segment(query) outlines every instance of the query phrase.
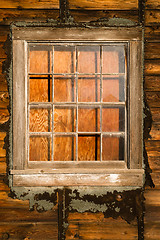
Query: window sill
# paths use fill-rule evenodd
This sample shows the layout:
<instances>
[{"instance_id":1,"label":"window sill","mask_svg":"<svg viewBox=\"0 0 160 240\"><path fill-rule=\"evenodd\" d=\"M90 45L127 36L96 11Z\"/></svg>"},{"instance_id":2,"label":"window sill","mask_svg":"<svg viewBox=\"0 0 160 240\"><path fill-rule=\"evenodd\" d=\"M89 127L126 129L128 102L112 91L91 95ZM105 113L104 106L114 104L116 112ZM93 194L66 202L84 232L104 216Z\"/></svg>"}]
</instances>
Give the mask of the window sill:
<instances>
[{"instance_id":1,"label":"window sill","mask_svg":"<svg viewBox=\"0 0 160 240\"><path fill-rule=\"evenodd\" d=\"M106 169L102 169L97 170L97 173L90 171L89 173L84 171L84 169L79 169L79 173L69 173L69 169L66 169L60 173L56 172L51 169L47 170L33 170L12 170L10 174L13 174L13 186L22 187L20 186L27 187L38 187L43 186L47 187L56 186L101 186L134 187L142 187L144 184L144 170L140 169Z\"/></svg>"}]
</instances>

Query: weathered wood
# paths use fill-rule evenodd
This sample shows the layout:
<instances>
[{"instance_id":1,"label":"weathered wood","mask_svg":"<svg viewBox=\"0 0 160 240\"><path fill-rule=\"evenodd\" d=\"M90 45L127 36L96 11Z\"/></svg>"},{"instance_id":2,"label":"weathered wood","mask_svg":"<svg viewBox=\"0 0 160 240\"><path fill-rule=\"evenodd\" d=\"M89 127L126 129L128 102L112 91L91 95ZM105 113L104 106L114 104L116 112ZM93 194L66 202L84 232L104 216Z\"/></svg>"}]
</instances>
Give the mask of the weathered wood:
<instances>
[{"instance_id":1,"label":"weathered wood","mask_svg":"<svg viewBox=\"0 0 160 240\"><path fill-rule=\"evenodd\" d=\"M155 185L155 189L159 189L160 191L160 171L158 172L159 171L155 172L152 172L151 175L153 181Z\"/></svg>"},{"instance_id":2,"label":"weathered wood","mask_svg":"<svg viewBox=\"0 0 160 240\"><path fill-rule=\"evenodd\" d=\"M112 172L109 174L39 174L13 175L13 185L16 186L26 186L24 187L31 186L123 186L142 187L143 185L143 171L139 173L134 173L130 170L131 171L127 170L125 174L120 174Z\"/></svg>"},{"instance_id":3,"label":"weathered wood","mask_svg":"<svg viewBox=\"0 0 160 240\"><path fill-rule=\"evenodd\" d=\"M127 0L121 1L123 0L118 1L114 0L111 1L107 0L97 0L93 1L89 0L90 1L84 0L69 0L69 9L75 9L79 8L91 10L92 9L102 10L101 9L105 10L109 10L113 9L115 10L119 9L119 10L123 9L127 10L128 9L137 9L138 7L138 2L137 0L133 0L131 1Z\"/></svg>"},{"instance_id":4,"label":"weathered wood","mask_svg":"<svg viewBox=\"0 0 160 240\"><path fill-rule=\"evenodd\" d=\"M146 60L145 63L145 74L148 75L160 74L160 60Z\"/></svg>"},{"instance_id":5,"label":"weathered wood","mask_svg":"<svg viewBox=\"0 0 160 240\"><path fill-rule=\"evenodd\" d=\"M7 109L0 109L0 124L2 124L8 121L9 119L9 113Z\"/></svg>"},{"instance_id":6,"label":"weathered wood","mask_svg":"<svg viewBox=\"0 0 160 240\"><path fill-rule=\"evenodd\" d=\"M66 235L66 239L69 240L74 239L93 240L103 239L108 240L112 239L116 240L121 239L138 239L137 232L137 225L135 221L130 224L128 224L123 220L120 218L114 220L111 218L104 218L103 214L101 213L94 213L94 214L85 212L87 213L70 213L68 218L69 222L69 226ZM113 232L113 229L117 230Z\"/></svg>"},{"instance_id":7,"label":"weathered wood","mask_svg":"<svg viewBox=\"0 0 160 240\"><path fill-rule=\"evenodd\" d=\"M160 213L159 215L160 207L160 190L155 190L157 189L153 190L153 189L151 190L146 190L145 192L145 196L144 194L146 201L145 199L145 204L146 208L145 206L146 211L145 214L145 219L144 217L145 223L149 222L147 223L152 222L150 223L156 222L160 224Z\"/></svg>"},{"instance_id":8,"label":"weathered wood","mask_svg":"<svg viewBox=\"0 0 160 240\"><path fill-rule=\"evenodd\" d=\"M25 28L16 27L12 29L13 37L11 37L15 40L21 39L24 40L44 40L42 41L49 40L55 40L59 39L64 40L72 40L70 41L78 40L78 41L82 40L91 41L89 40L95 41L105 41L110 40L112 41L113 39L119 41L134 39L135 40L141 40L142 38L142 29L138 27L136 28L119 28L118 30L113 28L100 29L98 28L93 29L79 28L74 29L70 28L64 28L66 29L58 28L52 28L48 27L47 29L42 27L35 27L33 32L33 28L29 27Z\"/></svg>"},{"instance_id":9,"label":"weathered wood","mask_svg":"<svg viewBox=\"0 0 160 240\"><path fill-rule=\"evenodd\" d=\"M54 222L46 223L27 223L29 222L23 223L11 223L13 224L0 223L0 237L1 235L3 240L8 238L4 238L2 237L9 236L9 240L18 240L27 239L34 240L38 239L49 240L57 240L58 233L57 232L57 224L56 219Z\"/></svg>"},{"instance_id":10,"label":"weathered wood","mask_svg":"<svg viewBox=\"0 0 160 240\"><path fill-rule=\"evenodd\" d=\"M160 155L159 157L157 156L149 156L148 159L149 165L153 172L160 172Z\"/></svg>"},{"instance_id":11,"label":"weathered wood","mask_svg":"<svg viewBox=\"0 0 160 240\"><path fill-rule=\"evenodd\" d=\"M0 26L0 42L3 42L7 40L7 36L9 33L9 26Z\"/></svg>"},{"instance_id":12,"label":"weathered wood","mask_svg":"<svg viewBox=\"0 0 160 240\"><path fill-rule=\"evenodd\" d=\"M145 144L147 152L149 156L160 156L160 141L156 140L158 141L154 141L151 140L147 141L146 140Z\"/></svg>"},{"instance_id":13,"label":"weathered wood","mask_svg":"<svg viewBox=\"0 0 160 240\"><path fill-rule=\"evenodd\" d=\"M152 108L150 109L152 114L152 118L154 122L160 122L160 112L159 108Z\"/></svg>"},{"instance_id":14,"label":"weathered wood","mask_svg":"<svg viewBox=\"0 0 160 240\"><path fill-rule=\"evenodd\" d=\"M160 9L160 1L158 0L157 1L151 0L146 0L146 9Z\"/></svg>"},{"instance_id":15,"label":"weathered wood","mask_svg":"<svg viewBox=\"0 0 160 240\"><path fill-rule=\"evenodd\" d=\"M160 13L160 11L155 9L153 10L146 10L145 13L145 23L147 26L154 25L159 25Z\"/></svg>"},{"instance_id":16,"label":"weathered wood","mask_svg":"<svg viewBox=\"0 0 160 240\"><path fill-rule=\"evenodd\" d=\"M155 40L153 41L159 41L160 37L160 26L153 26L151 27L145 27L145 36L146 40L151 41Z\"/></svg>"},{"instance_id":17,"label":"weathered wood","mask_svg":"<svg viewBox=\"0 0 160 240\"><path fill-rule=\"evenodd\" d=\"M0 174L5 174L6 172L6 165L7 167L6 162L0 162ZM6 153L6 151L3 152Z\"/></svg>"},{"instance_id":18,"label":"weathered wood","mask_svg":"<svg viewBox=\"0 0 160 240\"><path fill-rule=\"evenodd\" d=\"M34 0L30 1L26 0L19 0L21 1L15 0L16 1L8 0L1 0L1 5L0 7L4 9L9 8L17 8L15 9L20 8L18 9L29 8L35 9L42 8L50 8L54 9L52 8L58 9L59 7L59 1L57 0L40 0L42 1Z\"/></svg>"},{"instance_id":19,"label":"weathered wood","mask_svg":"<svg viewBox=\"0 0 160 240\"><path fill-rule=\"evenodd\" d=\"M145 230L144 234L145 240L156 240L158 239L160 235L160 231L159 222L158 223L156 222L146 222L145 225Z\"/></svg>"},{"instance_id":20,"label":"weathered wood","mask_svg":"<svg viewBox=\"0 0 160 240\"><path fill-rule=\"evenodd\" d=\"M4 58L5 60L6 56L5 51L3 47L4 47L4 43L0 42L0 58Z\"/></svg>"},{"instance_id":21,"label":"weathered wood","mask_svg":"<svg viewBox=\"0 0 160 240\"><path fill-rule=\"evenodd\" d=\"M153 42L146 42L145 45L145 59L159 59L160 57L160 42L155 42L157 43Z\"/></svg>"},{"instance_id":22,"label":"weathered wood","mask_svg":"<svg viewBox=\"0 0 160 240\"><path fill-rule=\"evenodd\" d=\"M9 208L5 209L6 208L0 208L0 222L4 223L5 222L15 222L15 219L17 223L24 222L49 222L47 223L52 222L57 220L57 215L56 215L54 210L51 210L46 212L40 213L36 211L29 211L29 206L28 209L23 209L25 208L19 209L21 208L15 208L11 207L9 210Z\"/></svg>"},{"instance_id":23,"label":"weathered wood","mask_svg":"<svg viewBox=\"0 0 160 240\"><path fill-rule=\"evenodd\" d=\"M160 140L160 123L159 122L157 123L153 123L152 126L150 133L152 141L153 140Z\"/></svg>"},{"instance_id":24,"label":"weathered wood","mask_svg":"<svg viewBox=\"0 0 160 240\"><path fill-rule=\"evenodd\" d=\"M142 48L141 43L137 43L131 40L130 45L130 49L131 47L130 54L130 63L131 61L130 69L130 100L130 131L130 167L133 168L141 168L142 166L142 114L142 71L141 46ZM135 132L137 133L139 134L135 134Z\"/></svg>"},{"instance_id":25,"label":"weathered wood","mask_svg":"<svg viewBox=\"0 0 160 240\"><path fill-rule=\"evenodd\" d=\"M150 91L154 92L152 91L158 91L156 92L160 91L160 75L156 75L158 76L145 76L145 86L144 86L146 91Z\"/></svg>"},{"instance_id":26,"label":"weathered wood","mask_svg":"<svg viewBox=\"0 0 160 240\"><path fill-rule=\"evenodd\" d=\"M7 92L8 91L6 78L5 77L4 75L0 75L0 92Z\"/></svg>"},{"instance_id":27,"label":"weathered wood","mask_svg":"<svg viewBox=\"0 0 160 240\"><path fill-rule=\"evenodd\" d=\"M8 92L0 92L0 108L3 109L7 109L7 107L9 104L9 99Z\"/></svg>"},{"instance_id":28,"label":"weathered wood","mask_svg":"<svg viewBox=\"0 0 160 240\"><path fill-rule=\"evenodd\" d=\"M148 103L150 107L156 107L154 108L159 107L160 107L160 92L146 92L147 100Z\"/></svg>"}]
</instances>

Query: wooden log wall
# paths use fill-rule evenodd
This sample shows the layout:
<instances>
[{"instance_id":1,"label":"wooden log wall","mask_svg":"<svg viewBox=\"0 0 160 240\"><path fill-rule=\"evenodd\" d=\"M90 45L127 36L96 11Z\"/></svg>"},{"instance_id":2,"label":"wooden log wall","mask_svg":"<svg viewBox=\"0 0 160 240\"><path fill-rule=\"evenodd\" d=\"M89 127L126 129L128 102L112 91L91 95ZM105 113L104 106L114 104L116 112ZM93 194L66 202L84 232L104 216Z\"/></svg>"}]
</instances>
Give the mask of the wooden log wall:
<instances>
[{"instance_id":1,"label":"wooden log wall","mask_svg":"<svg viewBox=\"0 0 160 240\"><path fill-rule=\"evenodd\" d=\"M9 114L7 108L9 100L8 95L7 83L2 71L2 63L6 58L3 45L7 38L10 23L16 21L46 21L46 19L58 19L59 15L59 4L58 0L13 0L1 0L0 3L0 239L13 239L17 240L28 239L35 239L57 240L58 234L57 207L50 211L39 213L36 211L29 211L28 201L16 200L8 197L9 189L4 182L4 178L6 173L6 152L3 148L4 144L4 139L6 135L6 129L5 124L9 118ZM150 134L151 138L145 142L149 159L149 163L152 170L151 174L155 185L154 189L147 187L145 191L145 206L146 210L145 215L145 230L144 234L146 240L155 240L160 239L160 131L159 133L160 125L160 0L146 0L145 9L145 92L147 97L147 101L152 114L153 124ZM69 226L66 235L66 239L81 239L85 240L94 239L101 239L105 240L114 239L125 239L129 240L134 239L138 239L137 225L136 220L130 224L119 218L115 220L109 218L105 219L102 213L73 213L68 216ZM93 0L69 0L69 6L71 14L74 17L75 21L84 22L94 21L100 18L109 17L109 18L116 17L126 18L138 22L139 20L139 5L138 0Z\"/></svg>"}]
</instances>

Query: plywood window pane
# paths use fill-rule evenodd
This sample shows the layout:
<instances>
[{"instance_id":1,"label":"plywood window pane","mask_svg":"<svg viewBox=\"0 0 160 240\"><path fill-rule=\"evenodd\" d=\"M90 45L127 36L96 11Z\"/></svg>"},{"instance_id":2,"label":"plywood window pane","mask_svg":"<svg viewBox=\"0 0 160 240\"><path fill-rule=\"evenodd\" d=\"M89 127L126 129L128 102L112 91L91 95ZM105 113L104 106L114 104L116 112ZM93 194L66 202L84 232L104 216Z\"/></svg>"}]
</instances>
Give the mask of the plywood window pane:
<instances>
[{"instance_id":1,"label":"plywood window pane","mask_svg":"<svg viewBox=\"0 0 160 240\"><path fill-rule=\"evenodd\" d=\"M82 47L77 47L78 53L78 72L81 73L96 73L100 72L100 47L98 46L80 46Z\"/></svg>"},{"instance_id":2,"label":"plywood window pane","mask_svg":"<svg viewBox=\"0 0 160 240\"><path fill-rule=\"evenodd\" d=\"M29 101L32 102L48 102L52 101L52 79L51 75L32 75L31 77L30 75L29 86Z\"/></svg>"},{"instance_id":3,"label":"plywood window pane","mask_svg":"<svg viewBox=\"0 0 160 240\"><path fill-rule=\"evenodd\" d=\"M112 77L112 78L108 76L103 76L103 81L102 86L103 84L102 98L103 102L124 102L125 100L124 82L124 78L123 77L119 77L119 78L116 76Z\"/></svg>"},{"instance_id":4,"label":"plywood window pane","mask_svg":"<svg viewBox=\"0 0 160 240\"><path fill-rule=\"evenodd\" d=\"M115 137L111 137L103 136L102 139L102 159L103 161L112 160L124 160L124 138L120 137L121 138Z\"/></svg>"},{"instance_id":5,"label":"plywood window pane","mask_svg":"<svg viewBox=\"0 0 160 240\"><path fill-rule=\"evenodd\" d=\"M76 138L73 136L54 136L54 143L53 147L54 151L54 161L73 161L75 160L76 146Z\"/></svg>"},{"instance_id":6,"label":"plywood window pane","mask_svg":"<svg viewBox=\"0 0 160 240\"><path fill-rule=\"evenodd\" d=\"M88 107L84 108L79 108L78 111L78 131L81 132L99 132L100 130L100 109L98 108L91 108Z\"/></svg>"},{"instance_id":7,"label":"plywood window pane","mask_svg":"<svg viewBox=\"0 0 160 240\"><path fill-rule=\"evenodd\" d=\"M78 161L96 161L100 160L100 137L99 135L91 136L86 136L82 135L84 136L78 136Z\"/></svg>"},{"instance_id":8,"label":"plywood window pane","mask_svg":"<svg viewBox=\"0 0 160 240\"><path fill-rule=\"evenodd\" d=\"M76 100L76 84L75 77L73 76L61 76L55 75L54 78L54 102L75 102Z\"/></svg>"},{"instance_id":9,"label":"plywood window pane","mask_svg":"<svg viewBox=\"0 0 160 240\"><path fill-rule=\"evenodd\" d=\"M102 108L102 131L105 132L113 132L124 131L125 123L125 114L124 107L114 107L110 108L105 107L107 108Z\"/></svg>"},{"instance_id":10,"label":"plywood window pane","mask_svg":"<svg viewBox=\"0 0 160 240\"><path fill-rule=\"evenodd\" d=\"M54 110L54 131L57 132L75 132L76 130L76 109L74 108L55 107Z\"/></svg>"},{"instance_id":11,"label":"plywood window pane","mask_svg":"<svg viewBox=\"0 0 160 240\"><path fill-rule=\"evenodd\" d=\"M116 73L124 73L125 69L125 55L124 46L105 46L101 49L103 49L102 54L103 57L101 58L103 59L102 64L102 73L109 73L107 74Z\"/></svg>"},{"instance_id":12,"label":"plywood window pane","mask_svg":"<svg viewBox=\"0 0 160 240\"><path fill-rule=\"evenodd\" d=\"M55 46L54 49L54 73L74 73L75 71L75 47L69 46Z\"/></svg>"},{"instance_id":13,"label":"plywood window pane","mask_svg":"<svg viewBox=\"0 0 160 240\"><path fill-rule=\"evenodd\" d=\"M30 132L48 132L52 131L52 110L50 109L36 109L32 108L31 110L30 108L29 121L29 128Z\"/></svg>"},{"instance_id":14,"label":"plywood window pane","mask_svg":"<svg viewBox=\"0 0 160 240\"><path fill-rule=\"evenodd\" d=\"M46 73L51 72L52 64L52 52L51 47L47 46L36 46L34 47L30 47L29 60L29 72L32 73Z\"/></svg>"},{"instance_id":15,"label":"plywood window pane","mask_svg":"<svg viewBox=\"0 0 160 240\"><path fill-rule=\"evenodd\" d=\"M33 136L35 137L31 136L29 140L29 161L50 161L51 159L51 139L49 137L45 137Z\"/></svg>"},{"instance_id":16,"label":"plywood window pane","mask_svg":"<svg viewBox=\"0 0 160 240\"><path fill-rule=\"evenodd\" d=\"M100 100L100 77L96 75L83 75L78 77L78 101L81 102L99 102Z\"/></svg>"}]
</instances>

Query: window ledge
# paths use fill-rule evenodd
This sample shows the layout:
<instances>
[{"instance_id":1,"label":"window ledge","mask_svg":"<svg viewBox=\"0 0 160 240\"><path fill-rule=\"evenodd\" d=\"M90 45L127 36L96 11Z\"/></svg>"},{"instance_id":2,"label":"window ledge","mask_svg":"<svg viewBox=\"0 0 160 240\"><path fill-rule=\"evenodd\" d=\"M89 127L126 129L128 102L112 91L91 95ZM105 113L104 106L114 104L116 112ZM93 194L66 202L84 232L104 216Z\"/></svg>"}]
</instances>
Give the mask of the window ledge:
<instances>
[{"instance_id":1,"label":"window ledge","mask_svg":"<svg viewBox=\"0 0 160 240\"><path fill-rule=\"evenodd\" d=\"M44 170L35 171L31 170L13 170L12 169L11 174L15 174L13 176L13 186L33 187L48 186L120 186L142 187L144 184L144 170L138 169L120 169L118 170L108 169L104 171L105 173L69 173L56 173L51 171L51 170L46 173Z\"/></svg>"}]
</instances>

